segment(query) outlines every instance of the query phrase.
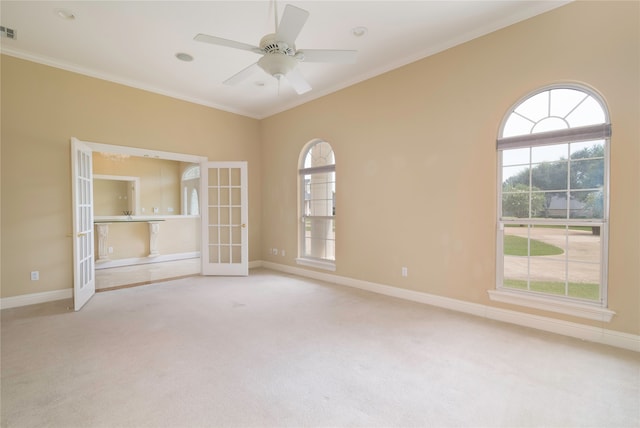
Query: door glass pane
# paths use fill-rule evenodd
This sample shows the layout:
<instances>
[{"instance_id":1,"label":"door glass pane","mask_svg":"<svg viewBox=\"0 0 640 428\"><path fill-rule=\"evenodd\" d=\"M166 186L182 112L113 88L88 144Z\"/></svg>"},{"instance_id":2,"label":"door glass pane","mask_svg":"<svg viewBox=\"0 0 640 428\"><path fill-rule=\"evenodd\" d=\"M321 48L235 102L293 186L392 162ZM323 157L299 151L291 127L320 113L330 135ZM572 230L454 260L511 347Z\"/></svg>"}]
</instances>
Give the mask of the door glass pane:
<instances>
[{"instance_id":1,"label":"door glass pane","mask_svg":"<svg viewBox=\"0 0 640 428\"><path fill-rule=\"evenodd\" d=\"M217 226L211 226L208 228L209 232L209 243L212 244L218 244L219 240L219 231Z\"/></svg>"},{"instance_id":2,"label":"door glass pane","mask_svg":"<svg viewBox=\"0 0 640 428\"><path fill-rule=\"evenodd\" d=\"M220 197L220 205L222 206L226 206L230 205L230 201L229 190L228 188L221 188L219 189Z\"/></svg>"},{"instance_id":3,"label":"door glass pane","mask_svg":"<svg viewBox=\"0 0 640 428\"><path fill-rule=\"evenodd\" d=\"M232 252L232 262L235 263L242 263L242 254L241 247L236 245L232 247L231 246Z\"/></svg>"},{"instance_id":4,"label":"door glass pane","mask_svg":"<svg viewBox=\"0 0 640 428\"><path fill-rule=\"evenodd\" d=\"M220 236L220 243L223 244L229 244L231 243L230 236L230 227L226 226L220 226L219 230Z\"/></svg>"},{"instance_id":5,"label":"door glass pane","mask_svg":"<svg viewBox=\"0 0 640 428\"><path fill-rule=\"evenodd\" d=\"M231 220L230 224L237 225L241 224L241 208L237 207L233 207L232 209L231 207Z\"/></svg>"},{"instance_id":6,"label":"door glass pane","mask_svg":"<svg viewBox=\"0 0 640 428\"><path fill-rule=\"evenodd\" d=\"M233 186L240 186L241 184L241 169L239 168L232 168L230 171L231 178L230 185Z\"/></svg>"},{"instance_id":7,"label":"door glass pane","mask_svg":"<svg viewBox=\"0 0 640 428\"><path fill-rule=\"evenodd\" d=\"M209 245L209 263L219 263L219 246L217 245Z\"/></svg>"},{"instance_id":8,"label":"door glass pane","mask_svg":"<svg viewBox=\"0 0 640 428\"><path fill-rule=\"evenodd\" d=\"M220 185L223 186L229 186L229 169L227 168L220 168Z\"/></svg>"},{"instance_id":9,"label":"door glass pane","mask_svg":"<svg viewBox=\"0 0 640 428\"><path fill-rule=\"evenodd\" d=\"M241 244L242 241L241 236L241 227L237 226L235 226L231 228L232 234L232 244Z\"/></svg>"},{"instance_id":10,"label":"door glass pane","mask_svg":"<svg viewBox=\"0 0 640 428\"><path fill-rule=\"evenodd\" d=\"M226 225L230 224L230 215L229 210L231 209L227 207L223 207L219 209L220 215L220 224L222 225Z\"/></svg>"},{"instance_id":11,"label":"door glass pane","mask_svg":"<svg viewBox=\"0 0 640 428\"><path fill-rule=\"evenodd\" d=\"M219 217L218 213L219 209L216 207L209 207L208 210L208 220L209 224L214 225L220 224L219 223Z\"/></svg>"},{"instance_id":12,"label":"door glass pane","mask_svg":"<svg viewBox=\"0 0 640 428\"><path fill-rule=\"evenodd\" d=\"M230 263L231 259L230 260L231 255L230 248L228 245L221 245L219 251L220 249L220 263Z\"/></svg>"},{"instance_id":13,"label":"door glass pane","mask_svg":"<svg viewBox=\"0 0 640 428\"><path fill-rule=\"evenodd\" d=\"M208 199L209 205L216 206L219 204L218 195L218 189L217 187L215 188L209 188L208 191Z\"/></svg>"},{"instance_id":14,"label":"door glass pane","mask_svg":"<svg viewBox=\"0 0 640 428\"><path fill-rule=\"evenodd\" d=\"M241 189L239 188L232 188L231 191L231 205L237 206L241 206Z\"/></svg>"},{"instance_id":15,"label":"door glass pane","mask_svg":"<svg viewBox=\"0 0 640 428\"><path fill-rule=\"evenodd\" d=\"M218 179L219 171L217 168L210 168L208 172L208 185L211 186L217 186L219 182L219 177Z\"/></svg>"}]
</instances>

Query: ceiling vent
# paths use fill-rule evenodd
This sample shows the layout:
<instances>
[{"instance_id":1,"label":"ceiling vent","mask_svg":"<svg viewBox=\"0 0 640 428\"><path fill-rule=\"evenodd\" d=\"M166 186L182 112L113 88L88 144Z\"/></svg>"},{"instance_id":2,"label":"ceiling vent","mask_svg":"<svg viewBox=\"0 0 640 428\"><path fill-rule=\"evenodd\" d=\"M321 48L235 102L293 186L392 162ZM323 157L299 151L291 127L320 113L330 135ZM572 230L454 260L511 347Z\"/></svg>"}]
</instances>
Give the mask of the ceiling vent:
<instances>
[{"instance_id":1,"label":"ceiling vent","mask_svg":"<svg viewBox=\"0 0 640 428\"><path fill-rule=\"evenodd\" d=\"M15 40L17 38L17 34L16 30L2 26L0 26L0 36Z\"/></svg>"}]
</instances>

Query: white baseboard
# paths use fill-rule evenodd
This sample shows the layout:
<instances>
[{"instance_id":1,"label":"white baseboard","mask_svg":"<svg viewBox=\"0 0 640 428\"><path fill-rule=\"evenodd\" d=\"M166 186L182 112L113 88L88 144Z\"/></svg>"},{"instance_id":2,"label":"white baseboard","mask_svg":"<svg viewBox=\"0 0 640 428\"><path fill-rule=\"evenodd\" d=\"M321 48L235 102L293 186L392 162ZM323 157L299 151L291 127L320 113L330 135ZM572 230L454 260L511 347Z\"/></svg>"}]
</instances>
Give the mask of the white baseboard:
<instances>
[{"instance_id":1,"label":"white baseboard","mask_svg":"<svg viewBox=\"0 0 640 428\"><path fill-rule=\"evenodd\" d=\"M68 299L73 297L73 289L69 288L70 289L57 290L38 293L28 294L12 297L8 297L0 299L0 309L5 309L42 303L59 300Z\"/></svg>"},{"instance_id":2,"label":"white baseboard","mask_svg":"<svg viewBox=\"0 0 640 428\"><path fill-rule=\"evenodd\" d=\"M166 254L154 256L120 259L96 261L95 265L95 269L98 270L117 267L129 266L154 263L191 259L200 257L200 252L189 252L185 253Z\"/></svg>"},{"instance_id":3,"label":"white baseboard","mask_svg":"<svg viewBox=\"0 0 640 428\"><path fill-rule=\"evenodd\" d=\"M369 291L389 296L431 305L494 320L501 321L589 341L640 352L640 336L602 328L594 327L576 323L489 306L411 290L325 273L271 262L264 261L260 264L266 268L278 271Z\"/></svg>"}]
</instances>

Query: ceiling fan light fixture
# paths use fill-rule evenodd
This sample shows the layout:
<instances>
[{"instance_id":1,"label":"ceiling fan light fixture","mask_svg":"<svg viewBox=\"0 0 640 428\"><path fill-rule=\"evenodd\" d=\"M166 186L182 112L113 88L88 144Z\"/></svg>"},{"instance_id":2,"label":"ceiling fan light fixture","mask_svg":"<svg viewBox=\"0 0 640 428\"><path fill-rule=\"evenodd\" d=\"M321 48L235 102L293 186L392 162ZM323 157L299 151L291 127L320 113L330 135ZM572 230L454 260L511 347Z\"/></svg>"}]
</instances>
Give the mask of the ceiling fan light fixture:
<instances>
[{"instance_id":1,"label":"ceiling fan light fixture","mask_svg":"<svg viewBox=\"0 0 640 428\"><path fill-rule=\"evenodd\" d=\"M281 54L266 54L258 61L258 65L267 73L275 78L279 79L283 76L285 76L296 67L297 63L296 59L290 56Z\"/></svg>"}]
</instances>

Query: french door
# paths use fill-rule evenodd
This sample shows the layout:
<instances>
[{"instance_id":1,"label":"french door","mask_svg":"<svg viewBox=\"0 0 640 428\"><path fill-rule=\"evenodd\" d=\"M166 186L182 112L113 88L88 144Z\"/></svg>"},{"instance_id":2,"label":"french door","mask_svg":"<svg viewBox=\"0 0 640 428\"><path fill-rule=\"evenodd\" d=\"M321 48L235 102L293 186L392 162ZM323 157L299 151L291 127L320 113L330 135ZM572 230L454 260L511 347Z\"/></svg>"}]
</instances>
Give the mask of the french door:
<instances>
[{"instance_id":1,"label":"french door","mask_svg":"<svg viewBox=\"0 0 640 428\"><path fill-rule=\"evenodd\" d=\"M248 275L248 226L247 162L205 162L201 164L202 230L202 246L201 255L203 275L217 275L244 276Z\"/></svg>"},{"instance_id":2,"label":"french door","mask_svg":"<svg viewBox=\"0 0 640 428\"><path fill-rule=\"evenodd\" d=\"M92 149L82 141L72 138L71 143L73 218L74 291L74 310L79 311L95 293L94 254L93 196L92 173Z\"/></svg>"}]
</instances>

